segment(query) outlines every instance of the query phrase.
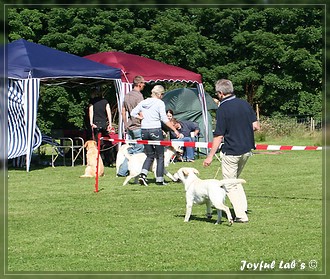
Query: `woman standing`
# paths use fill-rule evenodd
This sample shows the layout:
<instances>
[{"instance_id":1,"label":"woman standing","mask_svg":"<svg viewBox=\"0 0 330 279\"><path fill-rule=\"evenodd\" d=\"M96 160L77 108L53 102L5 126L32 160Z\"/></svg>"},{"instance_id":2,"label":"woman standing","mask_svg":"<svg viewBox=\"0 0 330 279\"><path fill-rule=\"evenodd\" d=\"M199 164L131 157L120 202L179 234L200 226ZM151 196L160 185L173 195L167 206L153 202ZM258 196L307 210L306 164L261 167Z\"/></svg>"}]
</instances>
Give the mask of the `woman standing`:
<instances>
[{"instance_id":1,"label":"woman standing","mask_svg":"<svg viewBox=\"0 0 330 279\"><path fill-rule=\"evenodd\" d=\"M93 138L97 139L97 134L101 132L102 136L108 136L110 131L112 128L112 119L110 106L108 102L104 97L100 89L95 89L92 94L92 97L90 101L89 108L89 115L90 125L92 129L93 133Z\"/></svg>"},{"instance_id":2,"label":"woman standing","mask_svg":"<svg viewBox=\"0 0 330 279\"><path fill-rule=\"evenodd\" d=\"M112 119L110 107L108 101L104 98L103 94L100 90L100 88L95 88L90 101L89 108L89 117L90 125L92 132L92 136L94 141L98 142L98 133L101 133L101 137L108 137L110 132L112 129ZM105 151L101 151L100 155L102 158L104 165L109 166L113 163L115 159L113 154L111 153L110 148L113 144L109 141L105 142L101 140L101 150Z\"/></svg>"},{"instance_id":3,"label":"woman standing","mask_svg":"<svg viewBox=\"0 0 330 279\"><path fill-rule=\"evenodd\" d=\"M164 102L161 99L164 93L164 87L160 85L155 85L151 92L151 97L140 102L131 112L131 116L141 119L142 140L155 140L159 141L163 140L163 134L161 126L162 122L166 124L175 134L179 139L180 134L169 120L166 114ZM164 146L160 145L153 145L147 144L143 146L147 157L143 165L139 180L141 185L148 186L147 175L155 158L157 162L156 177L156 185L167 185L164 181Z\"/></svg>"}]
</instances>

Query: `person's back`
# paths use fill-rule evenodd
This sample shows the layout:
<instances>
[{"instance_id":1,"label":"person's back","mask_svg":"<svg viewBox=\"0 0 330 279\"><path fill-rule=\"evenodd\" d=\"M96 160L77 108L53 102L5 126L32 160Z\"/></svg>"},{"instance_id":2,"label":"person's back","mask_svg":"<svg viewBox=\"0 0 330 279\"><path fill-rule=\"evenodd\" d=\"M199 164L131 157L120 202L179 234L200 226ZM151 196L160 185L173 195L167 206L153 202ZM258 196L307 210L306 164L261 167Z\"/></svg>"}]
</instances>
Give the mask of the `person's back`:
<instances>
[{"instance_id":1,"label":"person's back","mask_svg":"<svg viewBox=\"0 0 330 279\"><path fill-rule=\"evenodd\" d=\"M94 135L98 136L97 135L98 132L101 132L103 136L108 135L108 132L111 130L112 126L112 118L111 113L110 106L107 100L103 97L103 93L102 92L98 90L94 90L92 94L93 95L90 101L88 111L89 109L89 117L90 125L93 131Z\"/></svg>"},{"instance_id":2,"label":"person's back","mask_svg":"<svg viewBox=\"0 0 330 279\"><path fill-rule=\"evenodd\" d=\"M143 115L143 118L141 122L141 128L144 129L157 128L161 128L161 124L160 120L164 121L164 122L169 120L164 112L165 110L165 105L163 101L159 99L155 98L147 98L138 105L141 107L141 111Z\"/></svg>"},{"instance_id":3,"label":"person's back","mask_svg":"<svg viewBox=\"0 0 330 279\"><path fill-rule=\"evenodd\" d=\"M139 103L144 99L142 94L138 91L133 89L132 91L131 91L125 96L123 105L128 115L127 124L126 128L130 131L138 129L142 128L141 127L141 123L139 119L130 116L131 112L137 105Z\"/></svg>"},{"instance_id":4,"label":"person's back","mask_svg":"<svg viewBox=\"0 0 330 279\"><path fill-rule=\"evenodd\" d=\"M249 103L244 100L240 99L234 95L228 98L221 102L219 107L217 110L217 119L221 119L222 125L217 125L214 133L224 135L224 143L222 147L223 152L230 155L240 155L251 150L255 148L254 132L252 124L255 120L255 114L251 107Z\"/></svg>"},{"instance_id":5,"label":"person's back","mask_svg":"<svg viewBox=\"0 0 330 279\"><path fill-rule=\"evenodd\" d=\"M151 92L151 97L139 103L132 111L132 116L141 119L142 140L163 141L163 133L161 127L161 122L163 122L176 133L177 137L179 137L179 133L168 119L165 110L165 104L161 99L164 93L164 87L160 85L155 85ZM164 146L156 144L157 145L147 144L145 146L145 152L147 156L143 165L139 178L140 184L143 185L148 186L147 175L155 158L157 162L156 175L156 185L167 185L164 181Z\"/></svg>"},{"instance_id":6,"label":"person's back","mask_svg":"<svg viewBox=\"0 0 330 279\"><path fill-rule=\"evenodd\" d=\"M233 86L231 81L226 79L221 79L216 82L215 87L220 103L216 113L216 128L213 134L214 135L211 149L207 157L202 164L206 167L209 166L222 141L224 141L220 152L222 173L223 179L238 178L242 172L245 165L249 158L252 154L251 150L255 149L254 138L253 132L260 129L259 123L253 110L250 104L245 101L235 97ZM236 215L235 222L244 223L248 222L248 218L247 213L248 209L247 200L244 189L241 183L226 185L227 196L232 204Z\"/></svg>"},{"instance_id":7,"label":"person's back","mask_svg":"<svg viewBox=\"0 0 330 279\"><path fill-rule=\"evenodd\" d=\"M131 112L140 102L144 100L143 96L141 92L145 86L145 82L143 76L136 76L133 81L133 88L130 92L125 95L122 107L122 117L125 129L130 140L140 140L142 136L141 133L141 121L138 119L131 116ZM119 165L117 176L126 176L128 173L128 162L126 157L123 162ZM134 154L143 152L144 148L143 144L129 144L133 146L129 150L129 154Z\"/></svg>"},{"instance_id":8,"label":"person's back","mask_svg":"<svg viewBox=\"0 0 330 279\"><path fill-rule=\"evenodd\" d=\"M99 127L106 129L107 125L107 116L106 107L108 103L109 102L105 99L101 97L96 97L91 100L91 104L93 107L93 122Z\"/></svg>"},{"instance_id":9,"label":"person's back","mask_svg":"<svg viewBox=\"0 0 330 279\"><path fill-rule=\"evenodd\" d=\"M98 90L93 92L93 96L90 101L89 108L89 116L90 126L92 130L92 136L95 141L98 141L98 135L100 132L102 136L109 136L109 132L112 128L112 118L111 113L110 106L107 100L103 96L101 91ZM102 141L103 143L101 147L104 151L101 152L101 156L103 160L105 165L109 165L113 163L114 159L111 155L110 149L108 147L113 144L107 140L107 144Z\"/></svg>"},{"instance_id":10,"label":"person's back","mask_svg":"<svg viewBox=\"0 0 330 279\"><path fill-rule=\"evenodd\" d=\"M143 96L141 92L145 86L145 82L143 76L136 76L133 81L133 88L124 98L122 109L122 117L124 122L124 126L127 132L128 138L134 140L141 139L141 121L131 116L132 111L140 102L144 100ZM130 149L130 153L133 154L143 152L143 145L137 144L132 144L133 148Z\"/></svg>"},{"instance_id":11,"label":"person's back","mask_svg":"<svg viewBox=\"0 0 330 279\"><path fill-rule=\"evenodd\" d=\"M137 139L132 131L137 130L141 128L140 120L133 117L131 117L131 112L138 104L139 103L144 100L143 96L141 92L144 88L145 86L145 82L143 77L141 76L136 76L133 81L133 88L130 92L125 95L123 103L122 111L122 115L124 123L125 128L132 140L133 139Z\"/></svg>"}]
</instances>

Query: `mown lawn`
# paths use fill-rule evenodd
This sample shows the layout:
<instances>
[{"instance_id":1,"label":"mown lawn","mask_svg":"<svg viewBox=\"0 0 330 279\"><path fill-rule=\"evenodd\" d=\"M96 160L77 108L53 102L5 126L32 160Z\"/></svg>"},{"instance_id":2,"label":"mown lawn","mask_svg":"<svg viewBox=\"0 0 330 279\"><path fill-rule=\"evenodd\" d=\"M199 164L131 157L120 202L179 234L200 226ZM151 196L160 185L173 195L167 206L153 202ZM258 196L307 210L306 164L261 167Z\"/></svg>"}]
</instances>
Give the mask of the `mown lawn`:
<instances>
[{"instance_id":1,"label":"mown lawn","mask_svg":"<svg viewBox=\"0 0 330 279\"><path fill-rule=\"evenodd\" d=\"M225 219L221 225L214 225L216 218L216 210L211 221L205 218L205 206L194 206L190 223L184 223L185 205L184 189L182 183L171 183L163 188L151 183L149 187L132 184L121 186L125 178L115 177L115 167L107 167L105 171L106 175L99 179L99 192L94 192L95 179L78 178L84 171L84 166L66 167L46 167L33 169L29 172L10 169L7 189L7 220L6 265L8 274L25 273L31 272L38 273L48 272L57 274L61 272L113 274L117 272L132 274L146 273L150 274L169 273L188 274L222 274L227 273L236 274L266 273L285 274L292 271L296 274L324 273L323 240L322 234L324 210L322 206L322 151L301 151L269 152L256 151L247 164L241 176L248 181L245 187L250 209L248 224L235 224L229 227ZM202 158L192 163L172 163L169 168L172 173L182 166L193 166L200 170L200 178L214 178L220 165L216 158L210 168L202 167ZM259 264L257 270L253 272L253 265ZM268 263L268 269L259 267ZM220 180L221 170L217 176ZM245 269L241 270L245 262Z\"/></svg>"}]
</instances>

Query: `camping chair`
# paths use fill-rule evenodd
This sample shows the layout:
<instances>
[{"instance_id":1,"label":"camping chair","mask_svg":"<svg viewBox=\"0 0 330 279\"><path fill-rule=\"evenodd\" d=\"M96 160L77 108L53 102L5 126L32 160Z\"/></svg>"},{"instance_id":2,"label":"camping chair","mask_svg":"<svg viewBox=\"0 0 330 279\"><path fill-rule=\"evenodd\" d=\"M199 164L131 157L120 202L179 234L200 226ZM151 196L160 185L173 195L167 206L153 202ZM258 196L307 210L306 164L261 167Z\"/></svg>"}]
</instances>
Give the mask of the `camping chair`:
<instances>
[{"instance_id":1,"label":"camping chair","mask_svg":"<svg viewBox=\"0 0 330 279\"><path fill-rule=\"evenodd\" d=\"M180 146L180 150L175 153L172 157L170 161L170 163L176 164L174 163L178 161L182 162L182 157L183 151L181 147Z\"/></svg>"},{"instance_id":2,"label":"camping chair","mask_svg":"<svg viewBox=\"0 0 330 279\"><path fill-rule=\"evenodd\" d=\"M49 137L49 141L48 142L52 147L52 166L55 167L55 162L59 156L63 157L63 161L64 167L66 164L66 156L70 151L71 162L71 166L73 167L79 155L82 155L82 164L85 165L85 156L84 139L81 137L76 137L72 138L68 137L53 138Z\"/></svg>"},{"instance_id":3,"label":"camping chair","mask_svg":"<svg viewBox=\"0 0 330 279\"><path fill-rule=\"evenodd\" d=\"M64 151L63 147L58 143L51 137L47 135L42 134L42 141L40 146L47 144L51 145L53 150L57 151L56 152L56 158L54 159L55 161L58 156L64 157L65 154ZM12 167L19 168L25 167L26 165L26 155L23 155L12 159ZM52 158L52 166L54 162Z\"/></svg>"},{"instance_id":4,"label":"camping chair","mask_svg":"<svg viewBox=\"0 0 330 279\"><path fill-rule=\"evenodd\" d=\"M195 150L195 152L197 155L198 160L200 157L201 152L203 155L207 155L206 154L202 152L200 147L196 147ZM205 138L204 137L203 135L200 131L196 137L195 135L195 142L199 142L201 138Z\"/></svg>"}]
</instances>

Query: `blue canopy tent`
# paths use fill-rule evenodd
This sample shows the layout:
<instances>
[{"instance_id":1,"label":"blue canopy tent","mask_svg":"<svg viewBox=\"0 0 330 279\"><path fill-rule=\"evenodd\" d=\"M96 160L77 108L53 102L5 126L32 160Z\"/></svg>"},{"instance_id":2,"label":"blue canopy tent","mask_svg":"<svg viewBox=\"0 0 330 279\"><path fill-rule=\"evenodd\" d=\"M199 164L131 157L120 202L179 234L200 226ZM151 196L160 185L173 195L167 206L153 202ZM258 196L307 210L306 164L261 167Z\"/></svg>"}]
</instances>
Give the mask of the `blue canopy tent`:
<instances>
[{"instance_id":1,"label":"blue canopy tent","mask_svg":"<svg viewBox=\"0 0 330 279\"><path fill-rule=\"evenodd\" d=\"M30 168L31 157L33 150L40 146L42 137L40 131L37 126L36 122L40 83L43 82L51 84L74 84L79 85L84 83L88 80L91 83L108 80L112 80L116 82L116 87L121 81L121 69L108 66L74 55L21 39L3 46L5 47L0 53L4 57L3 61L6 68L1 71L8 83L8 159L26 155L26 167L28 172Z\"/></svg>"}]
</instances>

